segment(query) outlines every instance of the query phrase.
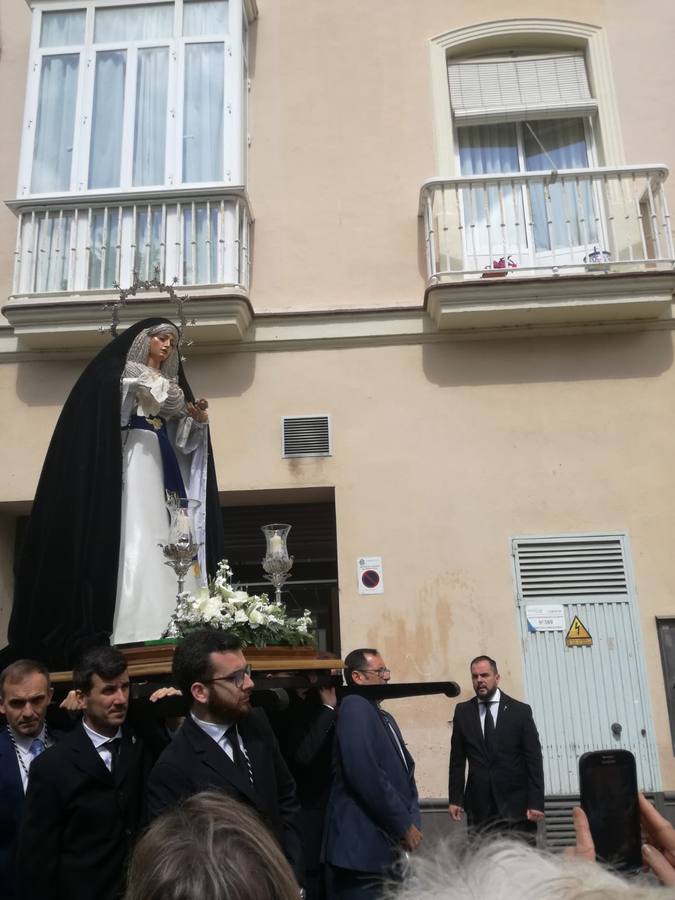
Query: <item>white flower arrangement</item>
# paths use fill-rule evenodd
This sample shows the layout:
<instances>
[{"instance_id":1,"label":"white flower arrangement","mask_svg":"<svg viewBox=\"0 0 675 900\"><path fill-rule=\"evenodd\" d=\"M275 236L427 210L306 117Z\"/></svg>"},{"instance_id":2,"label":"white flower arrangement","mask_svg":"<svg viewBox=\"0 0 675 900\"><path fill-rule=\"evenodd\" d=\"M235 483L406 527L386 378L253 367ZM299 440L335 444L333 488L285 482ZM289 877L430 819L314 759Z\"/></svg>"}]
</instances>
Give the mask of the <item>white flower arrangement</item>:
<instances>
[{"instance_id":1,"label":"white flower arrangement","mask_svg":"<svg viewBox=\"0 0 675 900\"><path fill-rule=\"evenodd\" d=\"M186 592L181 594L176 609L163 635L166 638L179 638L198 628L208 626L222 629L237 635L245 646L252 645L258 647L273 644L286 644L293 646L312 644L313 638L311 632L313 624L309 610L305 609L302 616L294 617L288 615L284 605L270 600L267 594L250 595L245 591L236 589L232 583L232 571L226 559L219 563L216 576L208 587L203 587L196 596Z\"/></svg>"}]
</instances>

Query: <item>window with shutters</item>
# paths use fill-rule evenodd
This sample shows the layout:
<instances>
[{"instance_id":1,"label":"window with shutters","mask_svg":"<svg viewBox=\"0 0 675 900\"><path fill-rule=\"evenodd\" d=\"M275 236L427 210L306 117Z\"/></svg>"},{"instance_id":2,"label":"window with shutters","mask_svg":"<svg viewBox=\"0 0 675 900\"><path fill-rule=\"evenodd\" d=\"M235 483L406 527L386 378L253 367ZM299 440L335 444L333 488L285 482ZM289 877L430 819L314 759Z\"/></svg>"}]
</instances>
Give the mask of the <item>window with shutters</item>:
<instances>
[{"instance_id":1,"label":"window with shutters","mask_svg":"<svg viewBox=\"0 0 675 900\"><path fill-rule=\"evenodd\" d=\"M460 175L477 178L460 192L465 230L465 253L476 268L493 267L500 259L516 268L535 255L536 263L544 265L561 254L578 263L601 243L602 219L601 198L588 177L557 178L559 172L584 170L597 165L594 134L596 109L582 53L512 54L508 55L448 60L448 80ZM509 174L550 172L550 176L510 181Z\"/></svg>"}]
</instances>

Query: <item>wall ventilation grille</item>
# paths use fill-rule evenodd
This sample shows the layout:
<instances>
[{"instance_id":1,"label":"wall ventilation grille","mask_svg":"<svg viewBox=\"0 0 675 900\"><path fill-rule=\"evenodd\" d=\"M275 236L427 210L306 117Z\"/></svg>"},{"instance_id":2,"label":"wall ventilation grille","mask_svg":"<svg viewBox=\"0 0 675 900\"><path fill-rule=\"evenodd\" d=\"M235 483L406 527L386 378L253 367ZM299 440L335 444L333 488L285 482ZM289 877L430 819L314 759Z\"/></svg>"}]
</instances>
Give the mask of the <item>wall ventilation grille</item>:
<instances>
[{"instance_id":1,"label":"wall ventilation grille","mask_svg":"<svg viewBox=\"0 0 675 900\"><path fill-rule=\"evenodd\" d=\"M574 540L518 539L514 541L514 554L516 558L520 594L523 599L528 599L598 595L628 595L628 587L621 538L613 536Z\"/></svg>"},{"instance_id":2,"label":"wall ventilation grille","mask_svg":"<svg viewBox=\"0 0 675 900\"><path fill-rule=\"evenodd\" d=\"M311 416L294 417L288 416L282 418L282 457L287 458L316 457L331 456L330 418L326 415Z\"/></svg>"}]
</instances>

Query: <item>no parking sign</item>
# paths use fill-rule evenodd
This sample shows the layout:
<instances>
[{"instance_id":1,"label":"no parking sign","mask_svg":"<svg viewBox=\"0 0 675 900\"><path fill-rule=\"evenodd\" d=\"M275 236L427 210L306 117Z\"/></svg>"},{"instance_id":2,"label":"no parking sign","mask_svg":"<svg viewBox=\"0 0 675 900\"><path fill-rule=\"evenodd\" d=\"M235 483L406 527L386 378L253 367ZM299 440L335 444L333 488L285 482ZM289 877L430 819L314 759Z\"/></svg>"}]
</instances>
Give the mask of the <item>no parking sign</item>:
<instances>
[{"instance_id":1,"label":"no parking sign","mask_svg":"<svg viewBox=\"0 0 675 900\"><path fill-rule=\"evenodd\" d=\"M357 573L359 594L365 595L370 594L383 594L383 570L381 557L360 557L357 561Z\"/></svg>"}]
</instances>

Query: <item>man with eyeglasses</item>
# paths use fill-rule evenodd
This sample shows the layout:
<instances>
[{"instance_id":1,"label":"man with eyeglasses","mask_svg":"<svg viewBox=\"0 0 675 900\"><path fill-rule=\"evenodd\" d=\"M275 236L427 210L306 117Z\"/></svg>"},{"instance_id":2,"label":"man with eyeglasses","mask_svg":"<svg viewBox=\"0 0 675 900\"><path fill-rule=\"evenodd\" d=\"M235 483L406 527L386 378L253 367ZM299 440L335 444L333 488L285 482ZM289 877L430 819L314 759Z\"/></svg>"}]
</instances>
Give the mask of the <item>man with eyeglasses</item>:
<instances>
[{"instance_id":1,"label":"man with eyeglasses","mask_svg":"<svg viewBox=\"0 0 675 900\"><path fill-rule=\"evenodd\" d=\"M333 900L380 897L386 880L397 876L396 866L403 854L417 849L422 839L418 795L414 777L414 763L393 716L381 709L377 701L358 695L347 695L339 707L336 731L335 776L328 807L323 845L323 857L330 865ZM362 648L353 651L345 658L344 673L347 684L360 686L379 685L389 682L390 672L376 648Z\"/></svg>"},{"instance_id":2,"label":"man with eyeglasses","mask_svg":"<svg viewBox=\"0 0 675 900\"><path fill-rule=\"evenodd\" d=\"M181 800L205 790L218 790L253 807L279 842L301 885L304 880L302 849L296 822L299 806L296 798L295 785L281 754L275 736L263 711L251 708L251 694L254 684L238 638L221 630L206 628L192 632L176 647L173 663L173 677L184 696L190 699L190 712L169 746L163 752L151 773L148 786L148 804L150 815L154 817Z\"/></svg>"}]
</instances>

